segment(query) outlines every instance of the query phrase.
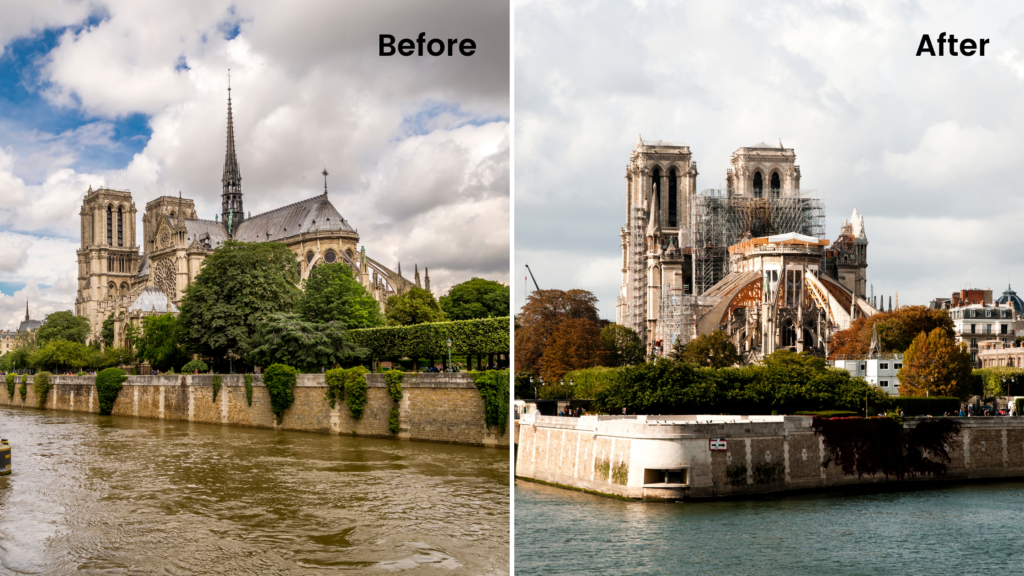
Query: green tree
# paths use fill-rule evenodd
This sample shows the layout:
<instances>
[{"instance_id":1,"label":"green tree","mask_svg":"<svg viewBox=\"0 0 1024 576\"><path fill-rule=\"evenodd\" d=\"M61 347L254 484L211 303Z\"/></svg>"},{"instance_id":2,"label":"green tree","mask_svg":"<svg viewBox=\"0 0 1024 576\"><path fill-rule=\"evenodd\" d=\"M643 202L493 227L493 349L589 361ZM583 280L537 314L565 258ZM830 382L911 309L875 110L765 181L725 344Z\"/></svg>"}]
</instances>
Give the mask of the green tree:
<instances>
[{"instance_id":1,"label":"green tree","mask_svg":"<svg viewBox=\"0 0 1024 576\"><path fill-rule=\"evenodd\" d=\"M322 322L341 321L350 329L371 328L385 325L386 321L380 310L380 305L372 296L356 279L351 267L343 263L319 264L304 282L304 292L295 309L308 322Z\"/></svg>"},{"instance_id":2,"label":"green tree","mask_svg":"<svg viewBox=\"0 0 1024 576\"><path fill-rule=\"evenodd\" d=\"M267 316L280 312L290 312L301 296L294 253L283 244L270 242L250 243L227 241L205 260L201 271L186 289L180 310L179 319L183 332L183 345L194 352L217 361L218 365L226 367L225 357L230 349L245 356L249 339Z\"/></svg>"},{"instance_id":3,"label":"green tree","mask_svg":"<svg viewBox=\"0 0 1024 576\"><path fill-rule=\"evenodd\" d=\"M510 309L510 287L499 282L478 278L472 278L471 280L452 286L447 295L440 298L440 306L449 320L466 320L493 317L508 317Z\"/></svg>"},{"instance_id":4,"label":"green tree","mask_svg":"<svg viewBox=\"0 0 1024 576\"><path fill-rule=\"evenodd\" d=\"M915 338L905 353L903 365L898 374L901 393L908 396L946 396L964 399L970 394L971 383L973 378L970 353L964 343L957 344L944 328L939 327L927 334L922 332Z\"/></svg>"},{"instance_id":5,"label":"green tree","mask_svg":"<svg viewBox=\"0 0 1024 576\"><path fill-rule=\"evenodd\" d=\"M645 351L644 345L637 333L628 327L612 323L602 329L600 333L600 337L604 347L609 352L608 365L613 366L621 366L638 364L644 361Z\"/></svg>"},{"instance_id":6,"label":"green tree","mask_svg":"<svg viewBox=\"0 0 1024 576\"><path fill-rule=\"evenodd\" d=\"M79 342L60 339L49 339L46 344L35 349L28 358L28 363L35 368L42 369L59 370L73 368L80 368L89 364L94 352L91 348Z\"/></svg>"},{"instance_id":7,"label":"green tree","mask_svg":"<svg viewBox=\"0 0 1024 576\"><path fill-rule=\"evenodd\" d=\"M63 340L85 344L90 332L90 326L87 318L75 315L70 311L60 311L49 314L36 332L36 339L39 346L45 346L50 340Z\"/></svg>"},{"instance_id":8,"label":"green tree","mask_svg":"<svg viewBox=\"0 0 1024 576\"><path fill-rule=\"evenodd\" d=\"M738 364L741 359L734 345L724 331L716 330L707 334L702 334L684 345L678 340L669 355L672 359L685 362L699 366L709 366L717 368L722 368Z\"/></svg>"},{"instance_id":9,"label":"green tree","mask_svg":"<svg viewBox=\"0 0 1024 576\"><path fill-rule=\"evenodd\" d=\"M111 312L102 324L101 333L101 339L104 346L115 346L114 337L114 314Z\"/></svg>"},{"instance_id":10,"label":"green tree","mask_svg":"<svg viewBox=\"0 0 1024 576\"><path fill-rule=\"evenodd\" d=\"M139 357L149 362L154 368L163 371L171 367L179 366L188 361L189 355L180 346L182 332L181 327L175 315L168 313L167 314L153 315L143 318L141 334L135 337L134 342Z\"/></svg>"},{"instance_id":11,"label":"green tree","mask_svg":"<svg viewBox=\"0 0 1024 576\"><path fill-rule=\"evenodd\" d=\"M269 314L258 324L257 333L252 337L248 360L253 364L263 366L274 364L288 364L304 370L319 371L321 367L331 367L354 358L360 358L368 354L368 349L355 347L351 342L345 324L339 321L323 322L306 322L298 314L284 313Z\"/></svg>"},{"instance_id":12,"label":"green tree","mask_svg":"<svg viewBox=\"0 0 1024 576\"><path fill-rule=\"evenodd\" d=\"M386 316L389 325L412 325L431 322L438 322L446 320L445 315L431 293L423 288L412 287L409 291L403 294L389 297L386 304Z\"/></svg>"}]
</instances>

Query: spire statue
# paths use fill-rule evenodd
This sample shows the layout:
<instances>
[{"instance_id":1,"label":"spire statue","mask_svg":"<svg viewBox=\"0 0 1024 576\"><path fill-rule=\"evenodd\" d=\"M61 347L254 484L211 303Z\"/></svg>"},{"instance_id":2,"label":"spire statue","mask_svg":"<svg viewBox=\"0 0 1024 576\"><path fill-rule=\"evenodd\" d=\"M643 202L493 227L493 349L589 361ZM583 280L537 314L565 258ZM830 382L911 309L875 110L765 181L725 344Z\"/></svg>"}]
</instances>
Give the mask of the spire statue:
<instances>
[{"instance_id":1,"label":"spire statue","mask_svg":"<svg viewBox=\"0 0 1024 576\"><path fill-rule=\"evenodd\" d=\"M230 69L229 71L227 129L227 138L226 151L222 181L222 216L221 220L225 225L233 224L236 219L239 225L245 218L243 207L240 170L236 156L231 97L230 78Z\"/></svg>"}]
</instances>

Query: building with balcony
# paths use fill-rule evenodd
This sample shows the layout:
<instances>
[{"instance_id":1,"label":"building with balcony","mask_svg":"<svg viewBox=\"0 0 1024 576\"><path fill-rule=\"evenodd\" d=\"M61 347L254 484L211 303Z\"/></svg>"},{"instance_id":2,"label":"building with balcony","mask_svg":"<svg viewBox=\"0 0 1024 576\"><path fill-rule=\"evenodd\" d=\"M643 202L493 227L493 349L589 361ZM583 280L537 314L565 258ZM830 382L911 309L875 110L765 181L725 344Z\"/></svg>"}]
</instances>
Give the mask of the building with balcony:
<instances>
[{"instance_id":1,"label":"building with balcony","mask_svg":"<svg viewBox=\"0 0 1024 576\"><path fill-rule=\"evenodd\" d=\"M972 362L975 368L983 367L978 355L983 343L995 341L1007 347L1016 340L1016 330L1024 327L1020 325L1021 315L1017 307L1024 305L1013 291L1008 288L1000 299L993 302L991 290L961 290L951 296L949 312L954 324L954 336L957 342L966 342L971 353Z\"/></svg>"}]
</instances>

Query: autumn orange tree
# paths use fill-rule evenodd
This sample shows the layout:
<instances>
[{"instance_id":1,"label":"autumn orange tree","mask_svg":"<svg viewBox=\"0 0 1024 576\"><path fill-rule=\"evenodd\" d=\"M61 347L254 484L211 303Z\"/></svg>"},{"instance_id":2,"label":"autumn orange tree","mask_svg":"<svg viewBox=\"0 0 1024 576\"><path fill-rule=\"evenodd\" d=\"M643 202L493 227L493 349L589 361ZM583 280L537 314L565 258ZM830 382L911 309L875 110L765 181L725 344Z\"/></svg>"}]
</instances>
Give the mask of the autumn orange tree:
<instances>
[{"instance_id":1,"label":"autumn orange tree","mask_svg":"<svg viewBox=\"0 0 1024 576\"><path fill-rule=\"evenodd\" d=\"M549 384L557 383L567 372L597 366L601 363L601 357L605 352L597 324L587 318L564 320L556 329L549 339L539 363L540 373Z\"/></svg>"},{"instance_id":2,"label":"autumn orange tree","mask_svg":"<svg viewBox=\"0 0 1024 576\"><path fill-rule=\"evenodd\" d=\"M517 324L515 334L515 369L516 373L529 372L536 373L541 371L540 362L551 337L564 321L572 319L586 319L593 323L596 329L600 322L596 305L597 299L591 292L584 290L537 290L528 295L526 303L517 317Z\"/></svg>"},{"instance_id":3,"label":"autumn orange tree","mask_svg":"<svg viewBox=\"0 0 1024 576\"><path fill-rule=\"evenodd\" d=\"M877 325L879 337L879 343L883 351L892 352L902 352L908 349L915 338L922 332L928 334L939 327L951 338L953 334L953 322L946 311L932 309L925 306L903 306L891 312L879 313L867 318L859 318L853 322L849 329L837 332L833 336L830 344L830 357L834 359L838 355L864 355L869 352L873 331Z\"/></svg>"},{"instance_id":4,"label":"autumn orange tree","mask_svg":"<svg viewBox=\"0 0 1024 576\"><path fill-rule=\"evenodd\" d=\"M908 396L949 396L964 399L969 395L972 375L971 357L965 343L957 344L951 336L942 328L936 328L927 334L921 332L912 342L905 352L903 365L898 374L901 394Z\"/></svg>"}]
</instances>

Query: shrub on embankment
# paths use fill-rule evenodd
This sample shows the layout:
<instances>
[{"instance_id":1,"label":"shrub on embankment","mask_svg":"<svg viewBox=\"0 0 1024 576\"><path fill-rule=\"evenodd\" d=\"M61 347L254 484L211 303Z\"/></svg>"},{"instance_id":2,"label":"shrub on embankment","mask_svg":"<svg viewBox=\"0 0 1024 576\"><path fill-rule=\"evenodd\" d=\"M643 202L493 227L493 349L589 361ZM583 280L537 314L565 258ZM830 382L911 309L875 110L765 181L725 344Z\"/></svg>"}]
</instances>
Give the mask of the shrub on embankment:
<instances>
[{"instance_id":1,"label":"shrub on embankment","mask_svg":"<svg viewBox=\"0 0 1024 576\"><path fill-rule=\"evenodd\" d=\"M496 371L472 372L471 375L483 401L484 407L484 420L488 428L496 428L501 436L505 433L509 413L510 371Z\"/></svg>"},{"instance_id":2,"label":"shrub on embankment","mask_svg":"<svg viewBox=\"0 0 1024 576\"><path fill-rule=\"evenodd\" d=\"M349 369L336 368L325 372L325 381L328 387L325 398L332 409L336 407L337 402L344 401L348 407L351 415L355 419L360 419L366 404L367 398L365 375L369 370L362 366L357 366Z\"/></svg>"},{"instance_id":3,"label":"shrub on embankment","mask_svg":"<svg viewBox=\"0 0 1024 576\"><path fill-rule=\"evenodd\" d=\"M43 409L45 406L47 395L52 386L50 379L53 375L49 372L43 371L34 375L33 382L33 389L36 396L37 408Z\"/></svg>"},{"instance_id":4,"label":"shrub on embankment","mask_svg":"<svg viewBox=\"0 0 1024 576\"><path fill-rule=\"evenodd\" d=\"M5 378L6 388L9 400L13 401L14 396L17 383L18 375L15 373L8 373Z\"/></svg>"},{"instance_id":5,"label":"shrub on embankment","mask_svg":"<svg viewBox=\"0 0 1024 576\"><path fill-rule=\"evenodd\" d=\"M121 369L115 368L108 368L99 372L96 377L96 387L99 404L99 415L110 415L115 401L127 378L127 373Z\"/></svg>"},{"instance_id":6,"label":"shrub on embankment","mask_svg":"<svg viewBox=\"0 0 1024 576\"><path fill-rule=\"evenodd\" d=\"M862 413L866 399L872 411L890 408L891 402L886 392L845 371L831 368L821 359L789 352L775 352L758 365L717 369L697 366L666 359L624 368L596 395L594 408L617 414L625 407L630 413L647 414L697 414L720 413L743 414L792 414L799 411L840 410Z\"/></svg>"},{"instance_id":7,"label":"shrub on embankment","mask_svg":"<svg viewBox=\"0 0 1024 576\"><path fill-rule=\"evenodd\" d=\"M294 394L294 388L296 384L298 371L290 366L279 364L274 364L267 368L263 376L263 381L267 388L270 397L272 410L279 425L285 410L292 405L295 399Z\"/></svg>"}]
</instances>

